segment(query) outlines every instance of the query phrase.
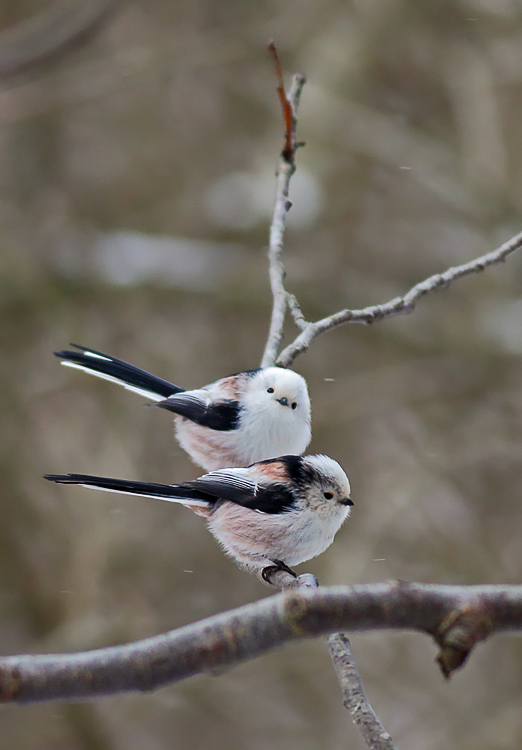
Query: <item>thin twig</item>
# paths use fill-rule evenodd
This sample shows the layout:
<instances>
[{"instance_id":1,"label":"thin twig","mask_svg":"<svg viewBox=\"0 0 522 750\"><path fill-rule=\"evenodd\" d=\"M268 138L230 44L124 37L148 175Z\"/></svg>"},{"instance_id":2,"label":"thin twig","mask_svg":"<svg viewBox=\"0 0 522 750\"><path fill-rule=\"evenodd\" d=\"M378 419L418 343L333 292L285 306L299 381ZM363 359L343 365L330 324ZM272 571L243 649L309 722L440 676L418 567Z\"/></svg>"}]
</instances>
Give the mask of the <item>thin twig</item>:
<instances>
[{"instance_id":1,"label":"thin twig","mask_svg":"<svg viewBox=\"0 0 522 750\"><path fill-rule=\"evenodd\" d=\"M273 307L270 328L261 366L266 367L275 364L282 367L289 367L300 354L307 350L313 340L325 332L345 323L356 323L369 324L413 311L419 299L440 288L449 286L453 281L468 275L479 273L491 266L503 262L508 255L522 247L522 233L518 234L495 250L465 264L450 268L444 272L430 277L411 288L404 296L397 297L384 304L370 306L357 310L345 309L315 322L306 321L296 297L288 293L284 286L285 271L282 259L285 219L291 204L288 200L290 180L295 171L295 153L298 146L296 139L296 113L305 79L302 75L294 75L291 92L286 96L284 89L280 65L275 46L271 44L269 48L275 63L278 80L278 93L281 101L285 126L284 146L278 164L275 207L270 232L270 241L268 254L270 280L273 298ZM287 308L291 313L295 323L302 332L278 356L283 334L283 329Z\"/></svg>"},{"instance_id":2,"label":"thin twig","mask_svg":"<svg viewBox=\"0 0 522 750\"><path fill-rule=\"evenodd\" d=\"M292 293L287 293L287 301L288 307L291 313L295 323L297 327L303 330L309 325L304 316L296 297Z\"/></svg>"},{"instance_id":3,"label":"thin twig","mask_svg":"<svg viewBox=\"0 0 522 750\"><path fill-rule=\"evenodd\" d=\"M317 337L323 333L345 323L354 323L371 324L397 315L409 313L413 311L418 300L435 290L449 286L454 280L473 274L479 273L491 266L503 262L509 255L522 247L522 234L521 232L495 250L465 264L451 268L440 274L436 274L419 283L410 289L404 296L395 298L384 304L371 306L358 310L346 309L315 322L301 321L300 326L302 331L291 344L284 349L277 359L277 365L287 367L292 364L299 354L307 350L311 342Z\"/></svg>"},{"instance_id":4,"label":"thin twig","mask_svg":"<svg viewBox=\"0 0 522 750\"><path fill-rule=\"evenodd\" d=\"M0 657L0 702L25 702L92 697L134 691L146 691L196 675L244 662L290 642L342 631L357 632L381 629L402 629L420 631L432 635L440 646L439 662L446 675L463 664L475 645L495 633L511 631L522 632L522 586L485 585L481 586L464 586L392 583L298 589L282 593L164 634L129 644L80 653Z\"/></svg>"},{"instance_id":5,"label":"thin twig","mask_svg":"<svg viewBox=\"0 0 522 750\"><path fill-rule=\"evenodd\" d=\"M0 36L0 81L21 72L26 72L75 45L82 42L98 29L100 25L115 8L122 3L122 0L67 0L60 2L2 32Z\"/></svg>"},{"instance_id":6,"label":"thin twig","mask_svg":"<svg viewBox=\"0 0 522 750\"><path fill-rule=\"evenodd\" d=\"M304 75L294 74L292 85L288 95L285 93L279 60L275 46L272 42L269 49L275 63L278 80L278 92L282 106L285 129L284 143L277 169L277 182L275 203L270 233L268 256L270 281L273 298L273 307L268 338L261 364L262 368L274 365L281 343L287 306L287 293L284 287L285 270L282 260L283 242L286 216L291 206L288 198L290 182L295 170L295 153L298 146L296 139L296 115L305 79Z\"/></svg>"},{"instance_id":7,"label":"thin twig","mask_svg":"<svg viewBox=\"0 0 522 750\"><path fill-rule=\"evenodd\" d=\"M343 702L361 733L368 747L372 750L396 750L391 736L384 728L368 699L354 659L349 638L343 633L336 633L329 636L327 640L330 653L343 694Z\"/></svg>"},{"instance_id":8,"label":"thin twig","mask_svg":"<svg viewBox=\"0 0 522 750\"><path fill-rule=\"evenodd\" d=\"M333 633L327 637L327 644L343 694L343 704L350 714L370 750L396 750L393 740L380 721L365 692L361 676L358 671L348 637L343 633ZM277 584L272 579L272 584L284 590L299 588L317 589L319 584L315 576L308 574L301 575L296 579L291 577L288 573L278 572Z\"/></svg>"}]
</instances>

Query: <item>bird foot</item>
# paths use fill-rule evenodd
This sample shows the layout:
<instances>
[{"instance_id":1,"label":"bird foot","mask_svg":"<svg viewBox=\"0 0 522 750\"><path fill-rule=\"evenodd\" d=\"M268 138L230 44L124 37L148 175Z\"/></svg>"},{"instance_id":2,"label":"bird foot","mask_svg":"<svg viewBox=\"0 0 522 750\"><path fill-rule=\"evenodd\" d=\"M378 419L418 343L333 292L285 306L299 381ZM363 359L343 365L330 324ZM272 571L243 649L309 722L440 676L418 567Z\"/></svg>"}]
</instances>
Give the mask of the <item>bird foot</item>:
<instances>
[{"instance_id":1,"label":"bird foot","mask_svg":"<svg viewBox=\"0 0 522 750\"><path fill-rule=\"evenodd\" d=\"M269 584L273 584L270 578L275 572L281 571L289 573L292 577L297 578L297 574L287 565L283 561L279 560L271 560L274 564L266 567L262 570L261 575L262 579Z\"/></svg>"}]
</instances>

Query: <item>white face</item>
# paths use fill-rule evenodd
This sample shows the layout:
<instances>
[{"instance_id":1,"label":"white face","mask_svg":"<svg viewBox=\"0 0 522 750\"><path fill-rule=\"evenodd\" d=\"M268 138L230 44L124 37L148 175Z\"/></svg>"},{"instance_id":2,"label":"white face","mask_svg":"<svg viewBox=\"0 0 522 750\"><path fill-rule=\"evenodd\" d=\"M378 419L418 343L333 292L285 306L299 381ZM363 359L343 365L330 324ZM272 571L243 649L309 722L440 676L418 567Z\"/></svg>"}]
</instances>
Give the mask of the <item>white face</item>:
<instances>
[{"instance_id":1,"label":"white face","mask_svg":"<svg viewBox=\"0 0 522 750\"><path fill-rule=\"evenodd\" d=\"M244 409L239 430L234 432L233 436L236 441L240 437L241 444L237 449L241 454L241 462L235 465L246 465L266 459L288 454L300 454L304 452L311 438L310 418L310 403L305 380L295 372L280 368L272 367L258 371L248 382L241 396L242 405Z\"/></svg>"},{"instance_id":2,"label":"white face","mask_svg":"<svg viewBox=\"0 0 522 750\"><path fill-rule=\"evenodd\" d=\"M283 413L293 412L298 419L304 422L310 422L310 402L306 382L300 375L290 370L276 367L270 367L262 370L254 376L250 384L249 395L258 403L276 404Z\"/></svg>"}]
</instances>

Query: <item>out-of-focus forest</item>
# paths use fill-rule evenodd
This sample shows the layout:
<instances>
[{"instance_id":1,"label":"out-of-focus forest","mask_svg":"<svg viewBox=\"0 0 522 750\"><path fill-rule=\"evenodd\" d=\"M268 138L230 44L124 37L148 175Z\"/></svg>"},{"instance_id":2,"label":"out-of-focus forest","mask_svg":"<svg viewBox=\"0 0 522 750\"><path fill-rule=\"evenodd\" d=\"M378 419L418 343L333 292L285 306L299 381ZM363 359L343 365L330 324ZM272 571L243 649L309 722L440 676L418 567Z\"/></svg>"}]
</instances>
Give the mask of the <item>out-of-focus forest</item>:
<instances>
[{"instance_id":1,"label":"out-of-focus forest","mask_svg":"<svg viewBox=\"0 0 522 750\"><path fill-rule=\"evenodd\" d=\"M273 68L265 44L274 37L287 75L300 70L308 76L300 110L298 170L294 180L285 252L288 288L299 296L307 318L386 301L427 276L491 250L522 227L522 10L518 0L276 0L248 3L241 0L137 0L122 7L85 45L0 88L0 410L0 652L9 653L79 650L139 639L271 594L223 555L200 519L180 506L48 484L41 474L72 471L164 482L179 482L199 474L173 440L171 417L115 386L59 366L52 352L73 341L116 355L181 385L193 388L260 362L271 306L265 254L282 126ZM326 584L361 583L395 578L445 583L521 583L522 255L513 255L507 263L423 300L414 314L367 327L345 326L321 337L294 365L309 382L313 408L313 452L326 452L340 461L351 477L355 509L330 550L304 567ZM198 677L148 695L128 695L82 703L1 707L1 747L31 750L186 750L211 746L231 750L336 750L365 747L346 713L324 641L303 642L213 677ZM424 635L375 633L352 637L354 650L370 699L400 750L513 750L522 746L522 640L499 636L477 649L465 668L446 684L433 662L437 648ZM43 0L2 0L0 24L4 29L51 4Z\"/></svg>"}]
</instances>

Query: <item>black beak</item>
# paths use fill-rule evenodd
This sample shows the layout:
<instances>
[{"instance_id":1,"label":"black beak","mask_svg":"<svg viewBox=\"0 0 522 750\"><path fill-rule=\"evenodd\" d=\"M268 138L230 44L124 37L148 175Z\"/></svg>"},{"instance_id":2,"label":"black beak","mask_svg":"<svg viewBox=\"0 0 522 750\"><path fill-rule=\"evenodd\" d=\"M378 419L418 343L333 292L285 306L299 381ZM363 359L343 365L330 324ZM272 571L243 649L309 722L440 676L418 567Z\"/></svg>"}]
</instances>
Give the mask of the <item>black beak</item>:
<instances>
[{"instance_id":1,"label":"black beak","mask_svg":"<svg viewBox=\"0 0 522 750\"><path fill-rule=\"evenodd\" d=\"M287 397L283 397L277 400L280 404L284 406L289 406Z\"/></svg>"},{"instance_id":2,"label":"black beak","mask_svg":"<svg viewBox=\"0 0 522 750\"><path fill-rule=\"evenodd\" d=\"M354 502L349 498L345 498L345 499L339 501L341 505L342 504L348 506L354 506Z\"/></svg>"}]
</instances>

